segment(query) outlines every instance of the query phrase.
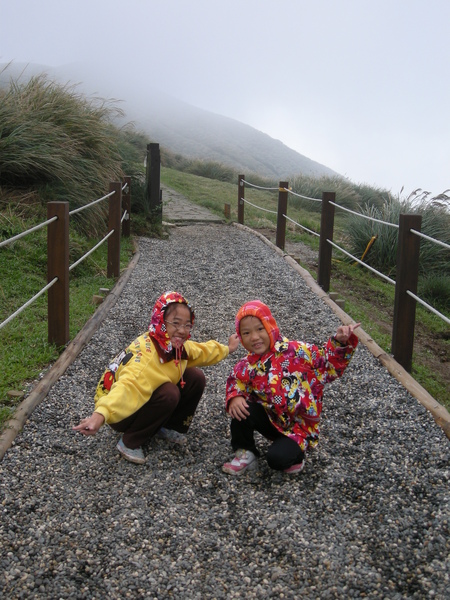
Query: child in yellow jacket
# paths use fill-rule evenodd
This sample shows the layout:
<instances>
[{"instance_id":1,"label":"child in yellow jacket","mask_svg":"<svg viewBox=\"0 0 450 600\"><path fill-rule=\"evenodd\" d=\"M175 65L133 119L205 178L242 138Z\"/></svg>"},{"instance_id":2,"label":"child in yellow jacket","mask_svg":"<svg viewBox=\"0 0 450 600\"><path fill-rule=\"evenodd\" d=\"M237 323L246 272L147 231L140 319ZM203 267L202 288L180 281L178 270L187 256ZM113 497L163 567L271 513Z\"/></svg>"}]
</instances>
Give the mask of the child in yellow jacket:
<instances>
[{"instance_id":1,"label":"child in yellow jacket","mask_svg":"<svg viewBox=\"0 0 450 600\"><path fill-rule=\"evenodd\" d=\"M74 429L84 435L95 435L105 422L122 435L117 445L118 451L129 461L139 464L146 462L142 445L156 434L160 437L176 443L185 443L185 437L206 384L205 376L198 367L214 365L236 350L239 344L238 336L234 334L229 338L228 347L213 340L202 343L195 342L189 339L194 323L194 312L187 300L177 292L166 292L155 303L148 332L141 335L115 358L103 374L98 384L95 396L95 409L91 416L82 420Z\"/></svg>"}]
</instances>

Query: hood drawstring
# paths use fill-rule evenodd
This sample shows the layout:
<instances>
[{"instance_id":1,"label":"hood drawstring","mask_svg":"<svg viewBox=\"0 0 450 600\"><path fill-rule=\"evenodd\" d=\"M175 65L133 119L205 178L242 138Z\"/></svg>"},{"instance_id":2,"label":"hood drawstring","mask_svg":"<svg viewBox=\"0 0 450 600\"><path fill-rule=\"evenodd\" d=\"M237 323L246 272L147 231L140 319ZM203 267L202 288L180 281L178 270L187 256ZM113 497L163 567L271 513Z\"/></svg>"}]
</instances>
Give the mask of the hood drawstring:
<instances>
[{"instance_id":1,"label":"hood drawstring","mask_svg":"<svg viewBox=\"0 0 450 600\"><path fill-rule=\"evenodd\" d=\"M179 366L180 378L180 386L182 389L185 385L185 381L183 379L183 374L181 364L182 346L181 348L177 347L175 347L175 359L174 361L176 366Z\"/></svg>"}]
</instances>

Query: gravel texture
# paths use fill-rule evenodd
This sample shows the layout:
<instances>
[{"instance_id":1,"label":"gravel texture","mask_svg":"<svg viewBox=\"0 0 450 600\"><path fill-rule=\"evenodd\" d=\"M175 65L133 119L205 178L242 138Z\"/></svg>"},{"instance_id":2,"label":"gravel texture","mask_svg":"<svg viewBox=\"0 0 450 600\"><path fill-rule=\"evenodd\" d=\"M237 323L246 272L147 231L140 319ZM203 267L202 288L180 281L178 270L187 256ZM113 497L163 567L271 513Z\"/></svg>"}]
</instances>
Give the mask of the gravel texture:
<instances>
[{"instance_id":1,"label":"gravel texture","mask_svg":"<svg viewBox=\"0 0 450 600\"><path fill-rule=\"evenodd\" d=\"M87 346L32 415L0 464L0 595L5 598L87 599L94 598L216 599L247 598L385 598L449 598L449 443L430 415L361 344L344 377L326 388L320 446L307 455L306 467L300 475L292 476L270 470L262 456L257 471L235 477L223 474L220 467L231 455L228 418L223 409L225 380L241 349L217 366L205 369L208 385L183 449L159 440L151 440L145 450L149 460L142 467L123 460L115 449L117 434L106 426L92 439L73 433L70 427L92 411L94 387L107 361L147 327L153 302L164 290L177 289L194 304L197 319L193 339L228 341L238 307L256 296L270 306L284 335L322 344L340 323L337 318L274 249L250 233L231 226L207 224L171 229L170 240L140 239L141 258L119 300ZM267 442L258 436L258 443L263 452Z\"/></svg>"}]
</instances>

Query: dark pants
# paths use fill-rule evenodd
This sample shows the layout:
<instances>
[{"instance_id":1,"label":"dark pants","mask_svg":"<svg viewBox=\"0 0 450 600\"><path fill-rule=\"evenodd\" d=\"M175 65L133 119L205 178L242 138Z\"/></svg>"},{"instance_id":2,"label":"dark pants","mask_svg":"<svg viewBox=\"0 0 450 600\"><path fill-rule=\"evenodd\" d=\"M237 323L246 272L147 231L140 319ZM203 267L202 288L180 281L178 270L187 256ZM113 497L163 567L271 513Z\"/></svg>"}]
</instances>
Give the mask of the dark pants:
<instances>
[{"instance_id":1,"label":"dark pants","mask_svg":"<svg viewBox=\"0 0 450 600\"><path fill-rule=\"evenodd\" d=\"M232 418L231 425L231 441L233 450L243 449L251 451L258 456L259 452L256 448L254 440L254 431L258 431L263 436L272 441L267 453L266 457L269 467L276 470L283 470L295 464L300 464L304 457L304 453L297 443L293 440L282 434L273 426L265 410L262 405L255 402L248 402L248 409L250 414L246 419L239 421Z\"/></svg>"},{"instance_id":2,"label":"dark pants","mask_svg":"<svg viewBox=\"0 0 450 600\"><path fill-rule=\"evenodd\" d=\"M123 441L126 446L133 449L141 446L146 442L163 426L169 429L173 429L181 433L187 432L206 385L205 374L198 368L187 368L184 373L183 377L185 384L183 388L178 384L166 383L155 390L148 402L132 415L121 421L110 425L114 430L123 433Z\"/></svg>"}]
</instances>

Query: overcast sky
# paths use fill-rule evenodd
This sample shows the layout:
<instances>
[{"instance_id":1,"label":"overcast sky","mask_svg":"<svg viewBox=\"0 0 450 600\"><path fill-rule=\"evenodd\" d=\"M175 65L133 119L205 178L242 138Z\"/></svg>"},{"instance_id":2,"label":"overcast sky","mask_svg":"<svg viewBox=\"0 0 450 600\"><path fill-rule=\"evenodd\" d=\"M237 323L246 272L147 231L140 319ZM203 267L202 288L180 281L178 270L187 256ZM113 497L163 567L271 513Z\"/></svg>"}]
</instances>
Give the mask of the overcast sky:
<instances>
[{"instance_id":1,"label":"overcast sky","mask_svg":"<svg viewBox=\"0 0 450 600\"><path fill-rule=\"evenodd\" d=\"M278 139L300 153L327 166L356 182L391 190L396 195L404 185L404 195L419 187L436 195L450 187L450 0L0 0L0 61L38 63L54 67L83 61L96 69L134 75L145 85L146 76L151 84L184 101L250 125Z\"/></svg>"}]
</instances>

